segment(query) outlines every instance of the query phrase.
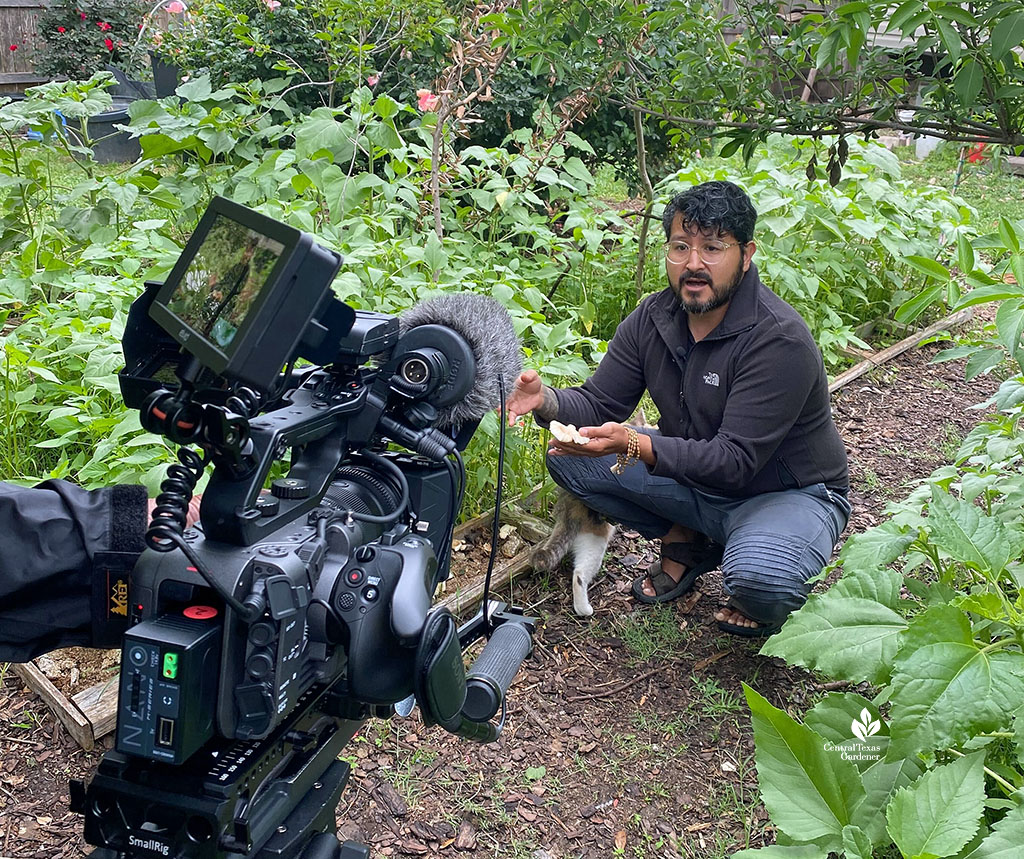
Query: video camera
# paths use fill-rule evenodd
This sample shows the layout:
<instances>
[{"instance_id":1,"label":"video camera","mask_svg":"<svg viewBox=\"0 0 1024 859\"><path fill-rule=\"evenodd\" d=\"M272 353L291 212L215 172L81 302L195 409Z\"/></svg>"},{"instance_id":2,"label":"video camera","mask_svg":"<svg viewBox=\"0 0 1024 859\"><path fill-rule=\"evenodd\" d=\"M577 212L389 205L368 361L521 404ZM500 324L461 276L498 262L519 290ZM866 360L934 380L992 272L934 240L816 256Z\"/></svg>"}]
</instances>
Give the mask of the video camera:
<instances>
[{"instance_id":1,"label":"video camera","mask_svg":"<svg viewBox=\"0 0 1024 859\"><path fill-rule=\"evenodd\" d=\"M329 291L342 259L304 233L219 197L213 201L165 282L150 284L131 309L123 341L126 366L119 379L126 404L139 410L143 426L183 446L161 487L144 551L130 575L130 625L123 640L115 751L107 752L88 781L72 783L72 808L85 816L85 835L98 857L353 859L369 855L366 846L336 840L335 810L350 770L337 756L366 719L407 713L418 702L424 722L484 743L496 739L503 723L505 691L532 647L533 619L501 603L490 603L460 628L446 608L430 608L436 586L448 576L452 532L465 487L461 453L483 415L497 406L518 375L520 347L505 309L483 296L449 296L420 304L401 318L354 310ZM186 528L187 505L206 467L213 472L202 496L199 527ZM461 651L484 635L489 639L467 676Z\"/></svg>"}]
</instances>

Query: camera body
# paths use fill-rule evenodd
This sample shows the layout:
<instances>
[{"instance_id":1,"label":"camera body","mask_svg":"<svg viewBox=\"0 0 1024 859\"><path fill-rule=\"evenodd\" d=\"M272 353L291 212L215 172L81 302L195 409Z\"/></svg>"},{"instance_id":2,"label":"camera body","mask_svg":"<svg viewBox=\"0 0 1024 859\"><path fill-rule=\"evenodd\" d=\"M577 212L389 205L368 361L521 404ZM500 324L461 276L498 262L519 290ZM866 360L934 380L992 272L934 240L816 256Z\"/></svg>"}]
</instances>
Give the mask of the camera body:
<instances>
[{"instance_id":1,"label":"camera body","mask_svg":"<svg viewBox=\"0 0 1024 859\"><path fill-rule=\"evenodd\" d=\"M335 830L333 811L349 771L336 756L366 718L392 715L398 702L419 702L425 722L486 742L501 730L489 723L531 644L532 620L503 605L488 607L458 630L447 610L430 608L436 586L448 575L450 541L464 480L460 454L481 416L449 426L443 419L480 388L477 352L454 321L403 327L395 317L353 310L329 293L341 259L305 234L218 197L207 211L164 284L152 283L133 306L125 329L122 393L147 428L184 446L163 484L143 553L131 575L129 628L124 635L115 745L88 783L73 785L73 807L86 816L86 838L112 856L164 856L191 859L228 856L291 857L364 856L361 846L323 840ZM471 640L508 627L483 653L467 681L460 652ZM198 527L185 527L189 499L207 465L215 466L203 496Z\"/></svg>"}]
</instances>

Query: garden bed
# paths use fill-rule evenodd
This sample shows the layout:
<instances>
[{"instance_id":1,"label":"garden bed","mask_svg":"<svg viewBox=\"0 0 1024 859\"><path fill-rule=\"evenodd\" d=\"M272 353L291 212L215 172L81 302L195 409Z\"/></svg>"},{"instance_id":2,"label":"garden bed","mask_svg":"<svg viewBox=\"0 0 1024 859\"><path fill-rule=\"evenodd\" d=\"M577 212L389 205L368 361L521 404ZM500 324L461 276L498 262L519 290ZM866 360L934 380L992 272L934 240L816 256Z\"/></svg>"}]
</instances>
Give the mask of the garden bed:
<instances>
[{"instance_id":1,"label":"garden bed","mask_svg":"<svg viewBox=\"0 0 1024 859\"><path fill-rule=\"evenodd\" d=\"M345 752L355 769L338 814L344 833L370 842L374 856L432 855L487 856L609 856L620 842L646 856L722 857L747 843L756 846L773 837L757 798L749 722L738 684L748 682L777 705L800 708L822 693L811 675L757 655L757 645L720 635L710 621L719 597L719 579L705 576L699 596L659 611L638 610L629 596L629 583L654 557L654 546L631 532L620 532L591 592L596 614L587 622L573 616L568 576L525 577L497 589L542 617L536 650L510 691L508 726L497 745L480 747L423 726L418 718L370 723ZM970 408L994 390L996 381L983 376L966 385L960 363L928 365L936 346L910 350L834 394L834 415L850 451L853 512L848 534L878 524L885 503L905 495L910 481L927 476L981 415ZM67 813L67 776L90 773L102 748L82 753L66 731L12 673L5 676L0 705L4 723L0 767L0 856L83 856L79 819Z\"/></svg>"}]
</instances>

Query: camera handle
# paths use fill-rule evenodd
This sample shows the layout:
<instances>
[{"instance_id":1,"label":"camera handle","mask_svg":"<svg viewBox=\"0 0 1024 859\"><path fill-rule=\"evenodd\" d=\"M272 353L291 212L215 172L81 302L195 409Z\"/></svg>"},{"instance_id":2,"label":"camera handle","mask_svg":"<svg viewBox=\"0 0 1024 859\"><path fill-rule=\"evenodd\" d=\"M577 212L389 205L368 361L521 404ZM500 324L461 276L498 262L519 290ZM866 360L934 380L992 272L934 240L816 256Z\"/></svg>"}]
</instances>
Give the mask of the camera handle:
<instances>
[{"instance_id":1,"label":"camera handle","mask_svg":"<svg viewBox=\"0 0 1024 859\"><path fill-rule=\"evenodd\" d=\"M507 689L522 663L532 650L532 636L537 620L501 602L488 602L475 617L458 629L449 610L437 608L428 615L416 654L414 684L415 696L427 725L438 724L451 733L484 743L494 742L502 731L504 720L495 726L489 721L504 704ZM463 649L486 634L493 627L493 633L471 669L468 680L462 660Z\"/></svg>"}]
</instances>

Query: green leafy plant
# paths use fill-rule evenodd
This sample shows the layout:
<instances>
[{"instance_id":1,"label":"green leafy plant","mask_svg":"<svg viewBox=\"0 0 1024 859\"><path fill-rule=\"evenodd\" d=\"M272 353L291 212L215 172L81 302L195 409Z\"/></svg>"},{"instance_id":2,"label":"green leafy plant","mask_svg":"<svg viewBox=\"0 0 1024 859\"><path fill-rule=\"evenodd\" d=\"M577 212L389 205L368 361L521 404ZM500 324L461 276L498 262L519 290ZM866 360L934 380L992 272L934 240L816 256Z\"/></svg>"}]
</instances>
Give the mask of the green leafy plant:
<instances>
[{"instance_id":1,"label":"green leafy plant","mask_svg":"<svg viewBox=\"0 0 1024 859\"><path fill-rule=\"evenodd\" d=\"M1024 598L1021 591L1024 536L1018 517L1024 486L1024 432L1020 426L1024 376L1002 384L993 402L999 412L971 433L959 449L955 464L938 470L879 526L849 539L839 557L844 575L831 589L811 597L761 652L851 683L869 682L879 690L872 701L854 693L830 693L798 722L747 688L754 726L757 764L763 799L780 830L779 846L736 856L816 856L831 852L862 859L894 846L902 857L996 857L1024 838L1024 757L1024 709Z\"/></svg>"}]
</instances>

